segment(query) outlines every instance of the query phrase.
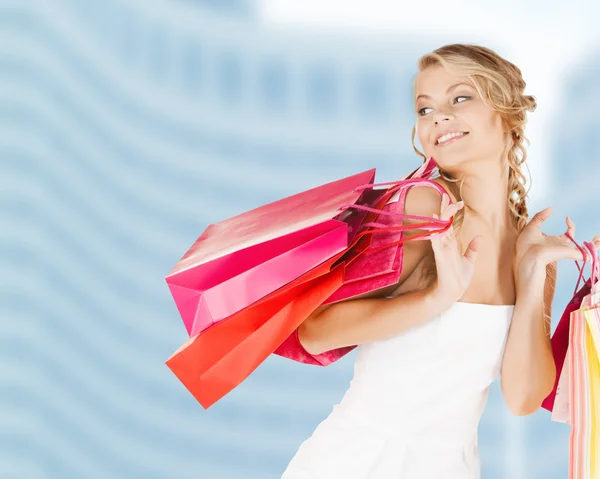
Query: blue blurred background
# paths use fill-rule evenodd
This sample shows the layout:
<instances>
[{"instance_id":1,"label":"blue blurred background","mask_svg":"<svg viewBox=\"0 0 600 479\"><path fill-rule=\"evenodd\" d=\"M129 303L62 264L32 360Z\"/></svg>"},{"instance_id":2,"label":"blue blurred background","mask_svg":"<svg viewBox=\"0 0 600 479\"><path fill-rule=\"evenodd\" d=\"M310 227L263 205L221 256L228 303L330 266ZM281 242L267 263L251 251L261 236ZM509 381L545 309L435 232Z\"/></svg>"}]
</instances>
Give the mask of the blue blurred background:
<instances>
[{"instance_id":1,"label":"blue blurred background","mask_svg":"<svg viewBox=\"0 0 600 479\"><path fill-rule=\"evenodd\" d=\"M600 154L597 131L600 103L600 41L593 22L600 9L590 3L506 2L475 7L461 0L451 3L434 0L409 7L391 1L117 0L0 1L0 123L1 193L0 440L0 478L139 478L266 479L279 477L298 447L343 395L352 373L354 353L328 368L305 366L272 356L246 382L205 412L163 363L187 337L163 277L209 223L340 177L376 166L380 182L401 177L419 163L409 142L413 123L412 84L418 57L447 42L474 42L489 46L521 67L529 89L540 105L530 120L531 213L550 204L555 211L545 230L553 235L563 231L567 213L578 225L577 238L587 240L600 231L595 205ZM479 431L485 479L555 479L567 477L568 426L551 422L545 410L524 418L511 417L495 384ZM575 286L575 266L561 263L555 304L554 327Z\"/></svg>"}]
</instances>

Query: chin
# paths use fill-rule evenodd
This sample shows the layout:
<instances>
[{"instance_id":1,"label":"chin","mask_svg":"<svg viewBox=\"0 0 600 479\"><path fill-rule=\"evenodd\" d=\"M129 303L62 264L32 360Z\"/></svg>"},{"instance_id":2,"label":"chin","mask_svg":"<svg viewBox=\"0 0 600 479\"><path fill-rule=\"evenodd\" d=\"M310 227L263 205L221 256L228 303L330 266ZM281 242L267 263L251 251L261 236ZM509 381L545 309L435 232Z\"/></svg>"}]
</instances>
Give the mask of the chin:
<instances>
[{"instance_id":1,"label":"chin","mask_svg":"<svg viewBox=\"0 0 600 479\"><path fill-rule=\"evenodd\" d=\"M454 170L460 170L461 167L469 162L464 152L443 152L437 151L431 155L442 170L444 170L448 172L452 172Z\"/></svg>"}]
</instances>

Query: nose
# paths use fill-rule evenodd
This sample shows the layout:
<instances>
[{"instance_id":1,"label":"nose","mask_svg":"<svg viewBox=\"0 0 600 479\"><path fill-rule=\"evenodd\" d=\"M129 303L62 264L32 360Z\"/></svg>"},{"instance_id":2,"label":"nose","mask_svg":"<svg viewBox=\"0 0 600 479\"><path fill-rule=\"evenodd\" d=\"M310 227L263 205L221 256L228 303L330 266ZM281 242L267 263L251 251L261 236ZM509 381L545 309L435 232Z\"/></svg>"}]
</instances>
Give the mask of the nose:
<instances>
[{"instance_id":1,"label":"nose","mask_svg":"<svg viewBox=\"0 0 600 479\"><path fill-rule=\"evenodd\" d=\"M450 115L444 114L440 114L442 115L436 115L438 116L434 117L434 121L435 125L437 125L444 121L449 121L450 119Z\"/></svg>"},{"instance_id":2,"label":"nose","mask_svg":"<svg viewBox=\"0 0 600 479\"><path fill-rule=\"evenodd\" d=\"M442 110L437 110L434 114L433 119L435 124L437 125L442 122L451 120L452 116L449 112Z\"/></svg>"}]
</instances>

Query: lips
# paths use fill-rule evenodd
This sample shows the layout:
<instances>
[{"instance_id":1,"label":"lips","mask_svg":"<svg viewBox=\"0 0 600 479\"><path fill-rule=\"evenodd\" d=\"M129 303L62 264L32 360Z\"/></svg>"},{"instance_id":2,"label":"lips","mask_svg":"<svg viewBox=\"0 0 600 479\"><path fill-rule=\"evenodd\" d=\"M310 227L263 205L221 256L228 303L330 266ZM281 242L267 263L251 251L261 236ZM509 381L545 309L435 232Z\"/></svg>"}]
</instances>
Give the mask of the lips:
<instances>
[{"instance_id":1,"label":"lips","mask_svg":"<svg viewBox=\"0 0 600 479\"><path fill-rule=\"evenodd\" d=\"M436 140L434 144L436 146L443 146L450 143L462 138L470 133L468 132L455 131L451 131L446 133L441 134Z\"/></svg>"}]
</instances>

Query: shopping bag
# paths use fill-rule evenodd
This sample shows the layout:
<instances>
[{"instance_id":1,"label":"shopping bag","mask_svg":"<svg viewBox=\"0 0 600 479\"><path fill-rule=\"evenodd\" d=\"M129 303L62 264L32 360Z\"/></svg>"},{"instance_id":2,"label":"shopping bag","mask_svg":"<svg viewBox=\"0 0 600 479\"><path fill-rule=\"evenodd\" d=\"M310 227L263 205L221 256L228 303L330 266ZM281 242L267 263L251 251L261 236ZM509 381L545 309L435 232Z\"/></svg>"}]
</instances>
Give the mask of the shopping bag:
<instances>
[{"instance_id":1,"label":"shopping bag","mask_svg":"<svg viewBox=\"0 0 600 479\"><path fill-rule=\"evenodd\" d=\"M349 246L356 229L368 212L362 211L342 211L340 206L354 204L366 197L372 199L383 193L368 191L364 186L373 183L375 173L374 169L325 184L252 210L208 227L168 274L166 280L188 333L194 335L216 322L228 317L288 283Z\"/></svg>"},{"instance_id":2,"label":"shopping bag","mask_svg":"<svg viewBox=\"0 0 600 479\"><path fill-rule=\"evenodd\" d=\"M587 249L577 243L573 237L568 233L565 234L575 246L581 251L584 258L584 262L583 267L576 261L574 262L579 270L579 274L573 295L566 307L551 338L551 346L556 369L556 377L554 387L550 394L546 397L542 403L542 407L552 413L552 420L559 422L568 422L568 386L567 379L569 367L567 353L569 344L571 317L572 313L580 308L585 298L588 297L591 291L591 278L584 282L581 288L579 286L582 280L587 257Z\"/></svg>"},{"instance_id":3,"label":"shopping bag","mask_svg":"<svg viewBox=\"0 0 600 479\"><path fill-rule=\"evenodd\" d=\"M594 244L584 242L585 251L578 245L586 258L586 251L592 259L592 273L590 279L575 296L579 296L573 303L579 302L581 306L573 308L569 315L568 326L563 327L561 335L568 330L568 343L561 371L557 368L558 381L555 396L551 405L552 420L569 424L571 428L569 440L569 479L594 479L600 477L600 300L600 285L598 281L600 274L600 266ZM582 297L580 293L587 290L588 294ZM558 351L562 355L562 346ZM580 279L583 272L581 268Z\"/></svg>"},{"instance_id":4,"label":"shopping bag","mask_svg":"<svg viewBox=\"0 0 600 479\"><path fill-rule=\"evenodd\" d=\"M600 337L600 310L597 303L593 308L583 308L573 312L572 319L569 353L569 423L571 427L569 445L569 479L595 479L600 477Z\"/></svg>"},{"instance_id":5,"label":"shopping bag","mask_svg":"<svg viewBox=\"0 0 600 479\"><path fill-rule=\"evenodd\" d=\"M552 351L555 363L556 371L556 375L555 384L551 393L546 397L542 403L542 407L550 412L554 412L553 417L553 421L565 422L568 414L568 409L565 410L565 404L563 400L561 411L554 411L555 401L563 369L568 367L565 363L569 343L569 339L571 319L571 314L580 308L583 300L590 292L590 280L588 279L581 288L576 291L566 307L552 336L551 341ZM561 392L566 395L569 387L564 385L565 377L562 380Z\"/></svg>"},{"instance_id":6,"label":"shopping bag","mask_svg":"<svg viewBox=\"0 0 600 479\"><path fill-rule=\"evenodd\" d=\"M372 233L369 245L351 260L347 261L344 270L344 284L324 304L332 303L397 284L401 275L404 250L402 246L406 241L425 240L444 233L449 229L451 222L444 222L432 218L411 216L404 214L406 196L411 189L417 186L424 186L436 189L441 195L447 194L446 190L436 182L430 181L426 178L415 178L398 181L398 190L395 197L390 200L382 209L378 216L377 223L368 223L362 226L372 226L379 229ZM419 224L407 225L402 226L402 219L419 219ZM406 231L424 230L419 234L406 237Z\"/></svg>"},{"instance_id":7,"label":"shopping bag","mask_svg":"<svg viewBox=\"0 0 600 479\"><path fill-rule=\"evenodd\" d=\"M594 244L584 243L592 258L591 293L583 299L581 308L573 312L571 319L571 327L568 354L569 371L566 380L568 384L568 397L569 423L571 427L569 445L569 479L597 479L600 475L600 288L598 282L600 274L600 266Z\"/></svg>"},{"instance_id":8,"label":"shopping bag","mask_svg":"<svg viewBox=\"0 0 600 479\"><path fill-rule=\"evenodd\" d=\"M342 284L342 271L341 266L331 267L340 258L335 256L287 285L228 318L215 324L189 339L166 361L167 365L204 408L209 407L237 386L253 372L298 326L309 315L336 289Z\"/></svg>"}]
</instances>

